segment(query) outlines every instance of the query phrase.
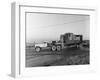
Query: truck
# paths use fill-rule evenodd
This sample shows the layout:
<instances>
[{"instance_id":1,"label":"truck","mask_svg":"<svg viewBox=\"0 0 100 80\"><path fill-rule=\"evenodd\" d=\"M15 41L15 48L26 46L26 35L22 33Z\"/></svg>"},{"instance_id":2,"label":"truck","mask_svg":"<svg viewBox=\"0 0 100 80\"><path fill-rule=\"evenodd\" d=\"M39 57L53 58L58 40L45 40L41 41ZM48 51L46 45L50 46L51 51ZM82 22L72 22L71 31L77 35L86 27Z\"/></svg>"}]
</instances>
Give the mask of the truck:
<instances>
[{"instance_id":1,"label":"truck","mask_svg":"<svg viewBox=\"0 0 100 80\"><path fill-rule=\"evenodd\" d=\"M81 35L76 35L72 33L67 33L60 35L60 40L58 41L53 41L50 43L47 42L35 44L35 50L36 52L40 52L42 49L50 49L52 51L60 51L66 48L77 47L78 49L81 45L83 41L83 36Z\"/></svg>"}]
</instances>

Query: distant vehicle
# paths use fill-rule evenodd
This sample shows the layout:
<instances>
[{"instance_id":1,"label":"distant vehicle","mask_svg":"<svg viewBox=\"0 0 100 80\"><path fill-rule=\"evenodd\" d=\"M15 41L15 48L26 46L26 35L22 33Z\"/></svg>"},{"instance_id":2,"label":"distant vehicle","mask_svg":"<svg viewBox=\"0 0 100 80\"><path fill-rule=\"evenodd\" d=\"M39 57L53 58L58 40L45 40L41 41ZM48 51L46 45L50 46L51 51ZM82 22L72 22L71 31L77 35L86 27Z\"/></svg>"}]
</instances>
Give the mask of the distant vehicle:
<instances>
[{"instance_id":1,"label":"distant vehicle","mask_svg":"<svg viewBox=\"0 0 100 80\"><path fill-rule=\"evenodd\" d=\"M35 45L35 49L38 53L39 52L43 49L51 49L53 51L60 51L65 48L77 47L78 48L82 46L83 38L83 36L81 35L76 35L72 33L66 33L60 36L60 40L58 41L52 41L51 43L47 43L47 42L42 43L38 44L40 43L36 44Z\"/></svg>"}]
</instances>

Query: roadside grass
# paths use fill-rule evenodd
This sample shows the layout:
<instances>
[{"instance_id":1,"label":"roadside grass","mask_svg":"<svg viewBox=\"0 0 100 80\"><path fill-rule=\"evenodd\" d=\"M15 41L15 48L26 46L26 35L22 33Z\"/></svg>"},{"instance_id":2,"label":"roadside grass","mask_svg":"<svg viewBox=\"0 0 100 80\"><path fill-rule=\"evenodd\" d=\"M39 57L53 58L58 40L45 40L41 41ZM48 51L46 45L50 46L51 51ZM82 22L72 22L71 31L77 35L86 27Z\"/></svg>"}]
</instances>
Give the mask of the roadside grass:
<instances>
[{"instance_id":1,"label":"roadside grass","mask_svg":"<svg viewBox=\"0 0 100 80\"><path fill-rule=\"evenodd\" d=\"M89 54L81 54L83 55L78 55L66 56L62 56L62 58L61 59L57 61L52 63L51 65L56 65L54 66L59 65L75 65L88 64L90 63L89 56Z\"/></svg>"},{"instance_id":2,"label":"roadside grass","mask_svg":"<svg viewBox=\"0 0 100 80\"><path fill-rule=\"evenodd\" d=\"M91 63L90 62L90 58L89 49L84 49L86 48L82 49L77 49L75 48L71 49L73 48L69 49L66 49L60 52L56 52L56 55L55 52L47 51L42 51L38 53L35 52L33 48L27 48L26 51L26 63L29 64L31 63L31 65L27 67L34 67L38 66L36 67L43 66L59 66L74 65L81 65L85 64L83 65Z\"/></svg>"}]
</instances>

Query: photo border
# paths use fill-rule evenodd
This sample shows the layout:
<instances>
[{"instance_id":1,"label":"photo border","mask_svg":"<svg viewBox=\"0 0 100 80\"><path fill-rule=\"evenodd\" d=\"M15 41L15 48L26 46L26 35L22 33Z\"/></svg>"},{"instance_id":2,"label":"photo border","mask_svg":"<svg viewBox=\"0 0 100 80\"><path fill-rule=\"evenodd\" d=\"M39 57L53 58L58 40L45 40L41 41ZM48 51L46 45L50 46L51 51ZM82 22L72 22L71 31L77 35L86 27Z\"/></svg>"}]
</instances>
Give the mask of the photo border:
<instances>
[{"instance_id":1,"label":"photo border","mask_svg":"<svg viewBox=\"0 0 100 80\"><path fill-rule=\"evenodd\" d=\"M20 8L24 7L24 8L28 7L32 8L33 7L38 8L42 9L40 8L51 9L58 9L59 11L59 9L63 10L61 9L67 10L65 9L70 10L74 11L72 10L78 11L76 10L81 11L85 11L89 12L89 11L93 13L93 16L91 17L94 17L93 22L92 20L93 24L93 25L90 26L94 29L93 27L96 25L94 25L95 23L95 13L96 9L94 8L87 9L85 8L75 8L67 7L69 8L59 7L50 7L46 6L48 7L42 6L34 6L25 4L25 5L17 3L13 2L15 3L12 3L12 15L14 15L14 17L12 17L12 28L13 30L11 31L13 31L12 35L14 32L15 38L13 35L12 38L12 44L15 44L11 46L16 48L15 49L14 52L12 49L12 60L11 65L12 63L11 67L12 67L11 73L12 71L12 76L16 77L27 76L27 75L30 76L30 75L33 76L33 75L32 73L37 72L38 75L39 72L38 73L39 69L42 73L45 73L44 75L46 75L47 72L48 74L48 68L50 68L54 70L61 69L60 72L63 71L61 68L65 68L66 70L66 67L69 69L71 69L68 65L68 68L67 66L62 66L56 67L58 66L53 67L55 66L51 67L43 67L35 68L35 66L33 71L32 69L31 73L29 73L27 72L30 72L30 70L26 72L23 70L26 70L25 68L23 69L22 58L23 54L24 54L26 53L22 53L21 50L21 36L22 32L21 29L22 31L21 27L22 29L21 25L22 21L21 23L21 13L22 9ZM89 71L89 72L93 71L94 72L96 65L95 67L95 62L92 66L94 68L91 70L89 70L88 71L86 70L87 73ZM74 73L74 71L71 71L69 70L67 73ZM86 72L84 71L82 71L80 68L78 72L80 73L81 72ZM25 20L23 19L26 23L26 17ZM52 73L49 69L50 74ZM25 18L26 14L26 12L24 16ZM73 66L77 68L77 64L76 66ZM82 65L78 65L79 66L84 66ZM25 25L25 29L26 31L26 27ZM90 38L90 42L91 44L91 40ZM92 42L94 41L92 38ZM95 30L93 33L94 35ZM64 73L66 73L66 72L65 70ZM40 76L41 74L41 73L39 74ZM72 68L73 70L75 69ZM76 70L75 73L77 72ZM58 12L57 14L59 14ZM65 14L67 14L66 12ZM92 49L91 51L93 51ZM86 64L85 66L87 66ZM14 30L13 28L14 27ZM26 38L25 39L26 41ZM25 55L24 56L25 58ZM25 64L24 65L25 67Z\"/></svg>"}]
</instances>

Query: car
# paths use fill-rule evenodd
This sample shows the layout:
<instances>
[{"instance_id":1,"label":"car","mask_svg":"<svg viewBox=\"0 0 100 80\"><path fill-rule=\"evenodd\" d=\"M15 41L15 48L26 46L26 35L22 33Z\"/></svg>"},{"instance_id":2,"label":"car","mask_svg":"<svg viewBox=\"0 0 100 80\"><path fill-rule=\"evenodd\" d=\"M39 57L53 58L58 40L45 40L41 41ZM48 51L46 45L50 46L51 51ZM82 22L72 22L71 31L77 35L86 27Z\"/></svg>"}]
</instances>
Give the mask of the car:
<instances>
[{"instance_id":1,"label":"car","mask_svg":"<svg viewBox=\"0 0 100 80\"><path fill-rule=\"evenodd\" d=\"M46 42L42 42L44 43L39 43L35 44L35 50L36 52L40 52L41 49L44 48L48 47L48 43Z\"/></svg>"}]
</instances>

